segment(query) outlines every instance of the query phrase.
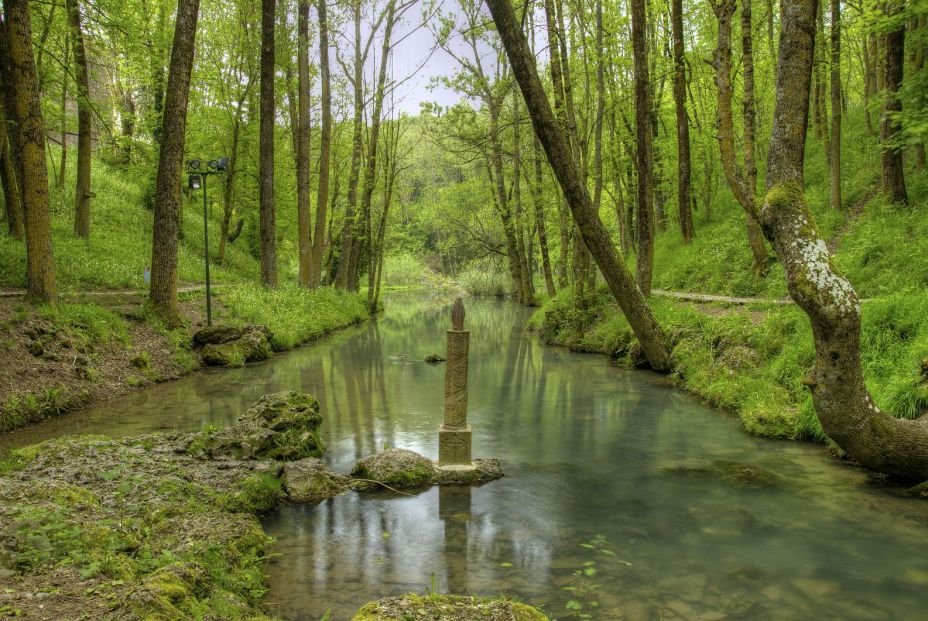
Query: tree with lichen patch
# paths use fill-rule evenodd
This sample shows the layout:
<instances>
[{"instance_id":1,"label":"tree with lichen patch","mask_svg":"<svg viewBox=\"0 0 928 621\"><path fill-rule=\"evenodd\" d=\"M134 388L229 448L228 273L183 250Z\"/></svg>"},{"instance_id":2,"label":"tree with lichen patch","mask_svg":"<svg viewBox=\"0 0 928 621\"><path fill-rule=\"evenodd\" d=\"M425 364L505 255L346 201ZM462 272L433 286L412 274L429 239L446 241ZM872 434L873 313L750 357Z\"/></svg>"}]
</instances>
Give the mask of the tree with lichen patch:
<instances>
[{"instance_id":1,"label":"tree with lichen patch","mask_svg":"<svg viewBox=\"0 0 928 621\"><path fill-rule=\"evenodd\" d=\"M767 193L758 214L766 236L773 246L784 268L791 297L810 318L815 348L814 367L804 380L811 392L817 415L825 433L854 460L869 468L896 476L919 479L928 478L928 420L899 420L888 415L875 404L865 384L860 351L861 313L860 302L851 284L834 266L829 251L808 210L802 190L804 149L806 139L815 27L815 4L800 0L783 0L783 18L779 48L775 108L767 171Z\"/></svg>"}]
</instances>

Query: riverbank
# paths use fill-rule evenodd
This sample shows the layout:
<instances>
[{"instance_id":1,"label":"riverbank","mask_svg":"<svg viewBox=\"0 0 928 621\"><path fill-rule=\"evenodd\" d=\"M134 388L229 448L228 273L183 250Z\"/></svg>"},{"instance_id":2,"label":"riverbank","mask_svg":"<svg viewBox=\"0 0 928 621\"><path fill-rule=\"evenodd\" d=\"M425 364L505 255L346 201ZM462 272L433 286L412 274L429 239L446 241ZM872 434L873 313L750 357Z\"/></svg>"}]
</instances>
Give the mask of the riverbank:
<instances>
[{"instance_id":1,"label":"riverbank","mask_svg":"<svg viewBox=\"0 0 928 621\"><path fill-rule=\"evenodd\" d=\"M143 296L131 293L79 298L72 303L35 307L15 298L0 298L0 367L6 370L0 380L0 432L13 430L43 419L94 403L102 402L152 384L178 379L203 367L202 356L192 346L191 336L205 325L203 292L182 293L179 308L183 322L180 327L168 327L147 309ZM363 321L369 317L365 302L360 296L327 288L309 291L291 285L268 291L256 285L234 285L213 294L214 322L242 325L248 323L267 326L272 334L270 341L273 351L284 351L317 339L332 331Z\"/></svg>"},{"instance_id":2,"label":"riverbank","mask_svg":"<svg viewBox=\"0 0 928 621\"><path fill-rule=\"evenodd\" d=\"M317 502L380 481L399 488L455 483L423 457L407 451L388 451L363 459L363 480L334 473L318 459L326 451L319 432L323 419L317 399L307 394L288 391L263 396L230 427L190 433L159 433L119 440L96 436L63 437L14 451L0 465L0 617L60 620L90 618L137 619L268 619L263 598L268 588L263 566L274 551L274 539L265 534L257 517L285 503ZM444 618L513 618L505 613L515 611L518 619L542 621L545 617L530 607L505 601L428 596L416 608L442 609ZM359 619L406 619L410 616L390 616L416 597L372 603L359 612ZM483 462L482 482L502 476L498 462ZM424 467L430 472L426 479L412 481L403 470ZM472 616L485 609L494 612L491 616Z\"/></svg>"},{"instance_id":3,"label":"riverbank","mask_svg":"<svg viewBox=\"0 0 928 621\"><path fill-rule=\"evenodd\" d=\"M670 381L696 395L708 403L734 413L748 433L769 438L826 441L803 379L815 363L810 325L801 310L793 306L766 304L683 303L665 298L651 298L653 312L672 340L675 372L669 376ZM898 418L916 418L928 412L928 348L928 293L910 292L876 298L863 305L862 346L863 367L870 391L883 410ZM587 300L583 310L575 310L570 290L549 301L531 318L530 325L546 344L559 345L575 351L605 354L630 367L647 366L636 339L610 294L602 288Z\"/></svg>"}]
</instances>

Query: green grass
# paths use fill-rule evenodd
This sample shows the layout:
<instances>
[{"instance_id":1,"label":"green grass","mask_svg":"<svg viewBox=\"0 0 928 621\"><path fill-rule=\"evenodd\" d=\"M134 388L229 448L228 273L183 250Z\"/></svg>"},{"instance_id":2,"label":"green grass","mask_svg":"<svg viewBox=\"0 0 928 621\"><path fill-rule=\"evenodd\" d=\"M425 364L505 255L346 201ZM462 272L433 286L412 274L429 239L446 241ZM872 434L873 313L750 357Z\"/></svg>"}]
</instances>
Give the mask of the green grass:
<instances>
[{"instance_id":1,"label":"green grass","mask_svg":"<svg viewBox=\"0 0 928 621\"><path fill-rule=\"evenodd\" d=\"M923 290L928 288L928 219L924 215L928 197L928 172L908 171L907 182L912 205L908 208L887 206L879 191L879 170L875 158L879 148L875 138L858 134L863 120L851 117L847 126L852 134L843 141L842 192L845 211L837 212L829 208L829 182L821 147L810 135L807 146L805 177L807 202L820 231L827 241L839 234L834 262L850 280L862 297L872 297L905 290ZM722 184L711 207L711 219L707 220L705 207L696 212L697 236L691 245L684 245L676 224L672 223L667 232L656 235L653 286L657 288L738 296L785 297L787 292L782 268L773 259L773 251L767 246L771 260L765 278L755 277L750 270L751 256L747 243L744 212L734 201L730 191ZM849 221L847 214L860 205L863 209L859 218ZM757 189L763 190L762 180Z\"/></svg>"},{"instance_id":2,"label":"green grass","mask_svg":"<svg viewBox=\"0 0 928 621\"><path fill-rule=\"evenodd\" d=\"M136 166L127 170L111 166L101 159L94 160L91 175L91 185L96 196L91 202L91 234L88 240L78 239L73 232L73 209L74 158L70 158L68 181L62 189L51 186L52 233L58 285L62 290L144 288L144 270L151 262L153 213L144 207L144 196L148 182L145 170ZM201 195L197 193L192 200L183 199L183 236L180 242L178 257L179 281L199 283L204 280ZM258 279L259 263L250 253L243 236L233 244L228 245L224 265L211 265L211 276L218 283L234 283ZM0 284L13 287L25 287L25 245L5 234L0 234ZM210 247L214 257L220 238L219 211L220 190L214 186L209 194L216 204L212 209L210 225Z\"/></svg>"},{"instance_id":3,"label":"green grass","mask_svg":"<svg viewBox=\"0 0 928 621\"><path fill-rule=\"evenodd\" d=\"M366 303L359 295L326 287L311 291L294 285L284 285L272 290L266 289L258 285L244 284L222 289L220 299L235 320L267 326L273 332L272 347L276 350L289 349L297 345L317 338L334 329L362 321L368 317Z\"/></svg>"}]
</instances>

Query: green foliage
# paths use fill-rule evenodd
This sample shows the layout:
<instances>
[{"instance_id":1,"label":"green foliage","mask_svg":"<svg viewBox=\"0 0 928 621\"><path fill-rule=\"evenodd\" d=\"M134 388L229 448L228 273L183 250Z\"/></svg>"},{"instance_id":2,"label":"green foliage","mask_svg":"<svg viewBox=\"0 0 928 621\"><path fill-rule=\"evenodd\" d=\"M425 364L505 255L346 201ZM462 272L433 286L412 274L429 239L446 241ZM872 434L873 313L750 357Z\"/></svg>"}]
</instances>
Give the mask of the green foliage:
<instances>
[{"instance_id":1,"label":"green foliage","mask_svg":"<svg viewBox=\"0 0 928 621\"><path fill-rule=\"evenodd\" d=\"M73 231L73 184L61 188L51 187L52 231L57 277L61 289L144 289L144 270L151 262L152 214L145 206L144 195L148 177L143 171L134 169L130 172L97 159L92 165L91 182L95 196L91 202L91 236L86 240L75 237ZM178 258L178 275L181 283L202 283L204 279L202 206L199 194L191 199L182 198L182 234ZM258 280L258 263L244 248L244 243L227 245L225 263L211 266L211 275L214 281L231 283ZM7 235L0 235L0 283L10 286L25 287L25 245ZM219 210L212 209L210 226L210 247L214 257L219 243ZM70 156L68 174L73 183L75 158ZM51 147L50 154L53 159L59 158L58 147ZM209 190L218 197L222 191L217 185Z\"/></svg>"},{"instance_id":2,"label":"green foliage","mask_svg":"<svg viewBox=\"0 0 928 621\"><path fill-rule=\"evenodd\" d=\"M222 290L220 298L233 318L244 322L267 326L273 332L272 345L275 350L289 349L299 344L318 338L333 329L362 321L368 317L365 301L356 294L326 287L310 290L294 285L283 285L275 289L268 289L256 285L244 284Z\"/></svg>"},{"instance_id":3,"label":"green foliage","mask_svg":"<svg viewBox=\"0 0 928 621\"><path fill-rule=\"evenodd\" d=\"M402 252L385 255L382 274L382 286L396 288L418 286L423 285L431 273L431 271L421 258L409 252Z\"/></svg>"},{"instance_id":4,"label":"green foliage","mask_svg":"<svg viewBox=\"0 0 928 621\"><path fill-rule=\"evenodd\" d=\"M470 264L467 269L457 274L457 280L468 294L474 297L504 298L509 294L511 287L511 279L507 268L502 261L491 259L484 259Z\"/></svg>"}]
</instances>

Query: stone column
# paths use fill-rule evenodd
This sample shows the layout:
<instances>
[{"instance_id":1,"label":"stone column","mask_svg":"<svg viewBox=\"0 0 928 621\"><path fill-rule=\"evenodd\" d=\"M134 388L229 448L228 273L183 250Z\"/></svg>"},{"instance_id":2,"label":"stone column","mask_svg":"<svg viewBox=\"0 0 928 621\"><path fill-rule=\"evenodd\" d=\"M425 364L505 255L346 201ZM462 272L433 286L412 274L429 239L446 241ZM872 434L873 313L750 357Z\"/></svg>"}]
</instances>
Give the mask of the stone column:
<instances>
[{"instance_id":1,"label":"stone column","mask_svg":"<svg viewBox=\"0 0 928 621\"><path fill-rule=\"evenodd\" d=\"M452 307L452 329L447 331L447 359L445 381L444 422L439 430L439 466L465 466L472 467L471 448L472 431L467 422L467 413L469 332L464 330L464 307L461 299L457 298Z\"/></svg>"}]
</instances>

